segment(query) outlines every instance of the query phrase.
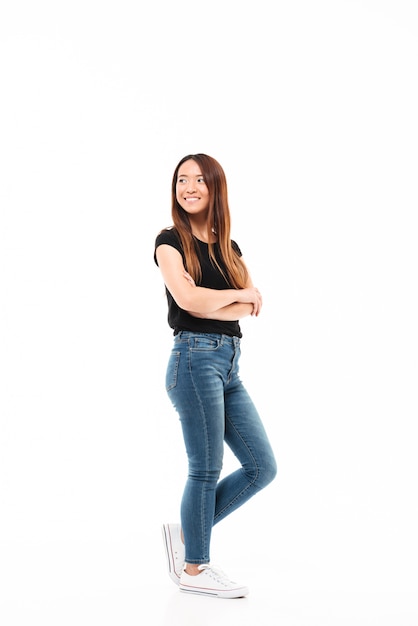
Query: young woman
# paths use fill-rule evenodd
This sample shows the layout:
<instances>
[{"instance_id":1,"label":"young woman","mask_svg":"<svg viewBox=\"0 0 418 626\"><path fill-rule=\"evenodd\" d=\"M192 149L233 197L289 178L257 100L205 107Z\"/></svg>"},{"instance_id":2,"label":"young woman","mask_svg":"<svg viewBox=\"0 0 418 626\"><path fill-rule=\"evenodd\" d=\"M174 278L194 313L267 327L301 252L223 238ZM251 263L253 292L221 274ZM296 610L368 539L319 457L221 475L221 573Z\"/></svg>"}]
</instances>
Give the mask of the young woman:
<instances>
[{"instance_id":1,"label":"young woman","mask_svg":"<svg viewBox=\"0 0 418 626\"><path fill-rule=\"evenodd\" d=\"M241 331L238 321L248 315L258 316L262 306L262 295L253 285L237 244L230 239L230 217L225 174L219 163L205 153L185 156L175 168L172 184L172 216L174 227L159 232L155 244L155 261L161 270L168 302L168 322L174 332L174 345L169 359L166 377L166 389L180 419L188 460L188 476L181 504L181 524L163 524L163 534L170 575L183 592L230 598L248 595L248 587L232 582L222 571L210 565L210 545L212 528L273 480L276 474L275 458L259 415L238 375ZM241 464L239 469L220 480L225 441Z\"/></svg>"}]
</instances>

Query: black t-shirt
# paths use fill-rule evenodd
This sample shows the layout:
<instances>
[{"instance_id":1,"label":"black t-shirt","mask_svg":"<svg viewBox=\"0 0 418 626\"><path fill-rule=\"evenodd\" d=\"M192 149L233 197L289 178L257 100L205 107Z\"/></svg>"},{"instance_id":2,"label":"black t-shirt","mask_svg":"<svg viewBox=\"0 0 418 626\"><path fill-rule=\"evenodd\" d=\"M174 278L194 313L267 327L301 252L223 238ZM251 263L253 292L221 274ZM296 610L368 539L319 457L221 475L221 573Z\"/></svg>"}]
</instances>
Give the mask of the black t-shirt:
<instances>
[{"instance_id":1,"label":"black t-shirt","mask_svg":"<svg viewBox=\"0 0 418 626\"><path fill-rule=\"evenodd\" d=\"M168 322L170 327L174 329L174 336L181 330L186 330L195 332L225 334L231 336L243 337L241 331L238 321L222 321L207 319L202 319L194 317L178 306L166 287L166 292L168 304ZM230 289L231 287L222 275L218 268L213 265L210 259L208 249L208 245L195 237L198 247L202 273L202 277L198 286L214 289ZM180 252L185 264L185 259L180 240L177 235L175 229L165 229L157 237L155 243L154 259L157 266L156 250L159 245L164 244L170 245ZM214 244L215 257L224 271L225 267L220 257L218 244ZM241 252L239 247L234 241L230 241L234 249L241 257Z\"/></svg>"}]
</instances>

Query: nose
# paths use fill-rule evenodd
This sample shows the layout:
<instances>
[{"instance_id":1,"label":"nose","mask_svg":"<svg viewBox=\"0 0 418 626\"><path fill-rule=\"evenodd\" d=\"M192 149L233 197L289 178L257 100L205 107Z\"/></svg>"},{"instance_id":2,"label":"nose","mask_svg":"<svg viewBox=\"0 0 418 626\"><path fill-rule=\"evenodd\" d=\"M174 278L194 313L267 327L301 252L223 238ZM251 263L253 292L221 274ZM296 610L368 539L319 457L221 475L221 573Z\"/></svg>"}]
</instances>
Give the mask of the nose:
<instances>
[{"instance_id":1,"label":"nose","mask_svg":"<svg viewBox=\"0 0 418 626\"><path fill-rule=\"evenodd\" d=\"M194 193L196 190L196 186L194 182L195 181L189 181L188 185L187 186L187 193L190 194Z\"/></svg>"}]
</instances>

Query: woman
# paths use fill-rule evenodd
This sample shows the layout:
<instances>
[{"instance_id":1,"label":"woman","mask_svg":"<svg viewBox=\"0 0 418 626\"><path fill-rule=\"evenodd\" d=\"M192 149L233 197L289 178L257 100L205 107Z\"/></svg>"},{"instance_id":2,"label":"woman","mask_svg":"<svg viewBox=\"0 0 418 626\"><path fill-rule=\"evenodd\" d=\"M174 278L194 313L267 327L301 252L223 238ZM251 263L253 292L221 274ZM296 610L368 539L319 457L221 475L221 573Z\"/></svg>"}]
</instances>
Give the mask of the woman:
<instances>
[{"instance_id":1,"label":"woman","mask_svg":"<svg viewBox=\"0 0 418 626\"><path fill-rule=\"evenodd\" d=\"M175 169L172 184L172 216L174 227L159 232L155 244L155 261L160 268L165 285L168 304L168 322L174 332L174 344L169 360L166 378L166 389L180 419L188 460L188 476L181 504L181 524L164 524L163 533L170 577L179 585L181 591L226 598L242 597L248 594L248 587L232 582L222 571L210 565L210 546L212 527L238 508L256 493L272 481L276 474L275 458L260 418L238 375L241 331L239 320L249 315L258 316L262 306L262 296L253 285L237 244L230 239L230 217L225 174L219 162L204 154L184 156ZM241 464L241 468L220 480L225 441Z\"/></svg>"}]
</instances>

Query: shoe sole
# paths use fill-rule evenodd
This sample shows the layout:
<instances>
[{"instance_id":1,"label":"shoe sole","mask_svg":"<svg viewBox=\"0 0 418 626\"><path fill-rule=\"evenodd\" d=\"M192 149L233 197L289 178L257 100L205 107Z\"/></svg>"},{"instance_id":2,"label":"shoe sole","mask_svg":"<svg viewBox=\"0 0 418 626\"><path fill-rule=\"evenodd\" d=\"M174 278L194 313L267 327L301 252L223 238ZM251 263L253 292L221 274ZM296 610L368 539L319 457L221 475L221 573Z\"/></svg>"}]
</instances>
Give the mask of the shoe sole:
<instances>
[{"instance_id":1,"label":"shoe sole","mask_svg":"<svg viewBox=\"0 0 418 626\"><path fill-rule=\"evenodd\" d=\"M163 540L166 556L169 574L170 577L177 586L180 582L180 575L177 574L175 568L175 563L174 552L172 542L170 529L169 524L163 524L162 529Z\"/></svg>"},{"instance_id":2,"label":"shoe sole","mask_svg":"<svg viewBox=\"0 0 418 626\"><path fill-rule=\"evenodd\" d=\"M247 588L243 588L239 590L223 591L221 592L214 590L213 591L204 589L196 588L188 588L180 586L180 591L184 593L195 595L200 595L219 598L222 599L237 599L245 597L249 594L249 590Z\"/></svg>"}]
</instances>

